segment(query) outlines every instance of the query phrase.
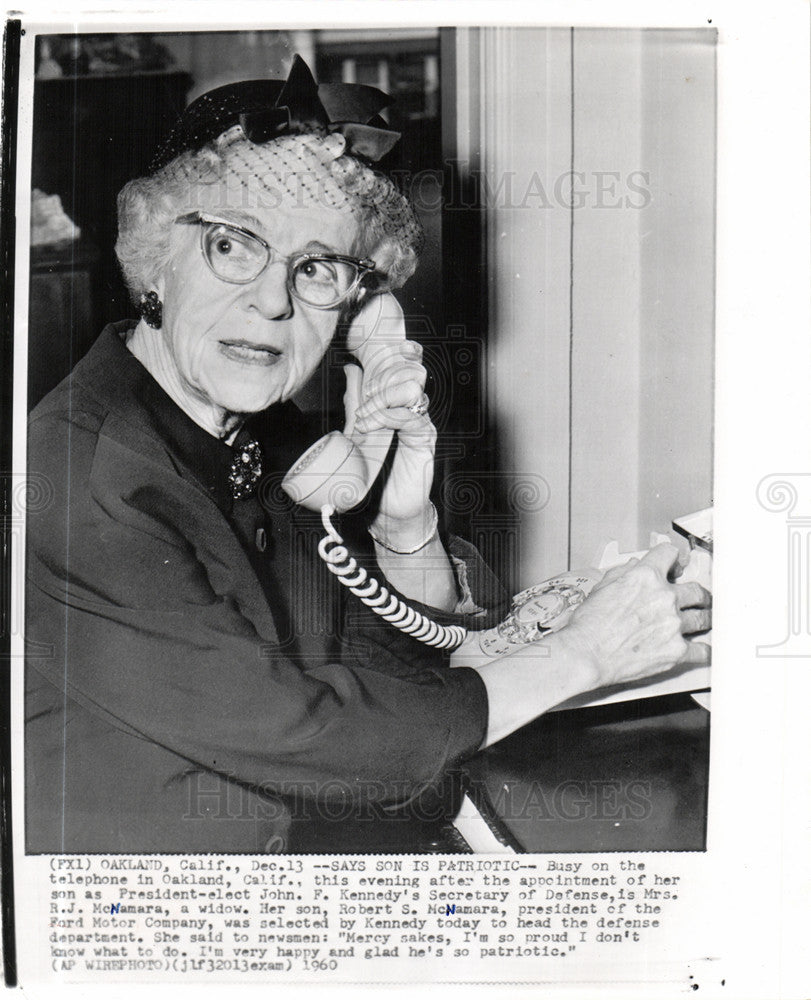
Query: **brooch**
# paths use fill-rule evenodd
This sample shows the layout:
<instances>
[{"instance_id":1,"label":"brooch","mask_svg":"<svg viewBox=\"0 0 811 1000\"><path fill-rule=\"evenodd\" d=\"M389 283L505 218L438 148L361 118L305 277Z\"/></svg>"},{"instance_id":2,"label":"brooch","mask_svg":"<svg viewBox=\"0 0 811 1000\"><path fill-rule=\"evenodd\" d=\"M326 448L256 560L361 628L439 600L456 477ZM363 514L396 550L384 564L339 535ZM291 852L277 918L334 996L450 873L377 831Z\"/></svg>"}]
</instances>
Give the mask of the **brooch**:
<instances>
[{"instance_id":1,"label":"brooch","mask_svg":"<svg viewBox=\"0 0 811 1000\"><path fill-rule=\"evenodd\" d=\"M235 500L245 499L253 495L257 483L262 473L261 450L258 442L252 440L235 449L235 454L228 477L232 495Z\"/></svg>"}]
</instances>

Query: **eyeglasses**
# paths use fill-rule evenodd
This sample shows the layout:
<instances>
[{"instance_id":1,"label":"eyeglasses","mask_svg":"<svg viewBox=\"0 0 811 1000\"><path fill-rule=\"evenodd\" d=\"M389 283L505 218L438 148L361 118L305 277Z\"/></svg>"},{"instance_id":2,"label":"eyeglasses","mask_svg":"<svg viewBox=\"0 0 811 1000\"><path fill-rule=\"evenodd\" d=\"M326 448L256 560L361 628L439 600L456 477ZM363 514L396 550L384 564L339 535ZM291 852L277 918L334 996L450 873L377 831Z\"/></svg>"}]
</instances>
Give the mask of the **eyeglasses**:
<instances>
[{"instance_id":1,"label":"eyeglasses","mask_svg":"<svg viewBox=\"0 0 811 1000\"><path fill-rule=\"evenodd\" d=\"M219 279L234 284L246 284L258 278L272 262L286 263L288 268L287 286L290 294L303 303L317 309L331 309L343 302L357 289L364 277L376 271L375 261L330 253L299 252L286 257L281 255L258 235L240 226L197 212L176 217L175 224L196 224L201 226L201 251L208 266Z\"/></svg>"}]
</instances>

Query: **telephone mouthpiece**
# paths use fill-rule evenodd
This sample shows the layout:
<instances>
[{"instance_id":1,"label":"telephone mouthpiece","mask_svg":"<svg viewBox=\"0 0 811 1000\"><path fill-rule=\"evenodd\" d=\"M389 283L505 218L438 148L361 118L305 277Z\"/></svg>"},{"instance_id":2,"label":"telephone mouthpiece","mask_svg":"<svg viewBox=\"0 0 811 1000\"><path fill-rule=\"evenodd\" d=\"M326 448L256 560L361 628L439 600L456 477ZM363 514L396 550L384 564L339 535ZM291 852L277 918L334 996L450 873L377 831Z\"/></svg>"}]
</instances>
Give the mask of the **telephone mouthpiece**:
<instances>
[{"instance_id":1,"label":"telephone mouthpiece","mask_svg":"<svg viewBox=\"0 0 811 1000\"><path fill-rule=\"evenodd\" d=\"M336 430L323 437L308 449L288 472L282 482L282 488L294 502L314 511L320 511L324 505L331 505L337 513L342 513L357 505L369 490L367 463L352 441Z\"/></svg>"}]
</instances>

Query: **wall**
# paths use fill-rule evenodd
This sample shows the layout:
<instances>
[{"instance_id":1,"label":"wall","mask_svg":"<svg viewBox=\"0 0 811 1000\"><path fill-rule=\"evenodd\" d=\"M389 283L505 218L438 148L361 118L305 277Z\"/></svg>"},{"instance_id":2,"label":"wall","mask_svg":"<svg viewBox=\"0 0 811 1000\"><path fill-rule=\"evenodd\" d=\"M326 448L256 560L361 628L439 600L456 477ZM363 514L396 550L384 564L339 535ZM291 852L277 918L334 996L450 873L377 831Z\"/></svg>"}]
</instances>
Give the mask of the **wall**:
<instances>
[{"instance_id":1,"label":"wall","mask_svg":"<svg viewBox=\"0 0 811 1000\"><path fill-rule=\"evenodd\" d=\"M643 34L642 61L643 86L642 141L653 177L661 177L660 195L651 201L646 241L640 257L643 276L640 305L642 329L656 334L642 337L639 510L640 525L662 530L670 517L709 505L712 501L715 223L715 66L714 33L649 31Z\"/></svg>"},{"instance_id":2,"label":"wall","mask_svg":"<svg viewBox=\"0 0 811 1000\"><path fill-rule=\"evenodd\" d=\"M488 351L484 390L506 471L545 479L550 494L544 509L522 513L519 582L525 585L563 569L591 564L605 543L615 538L623 551L647 546L650 530L667 531L673 517L711 503L714 213L714 36L713 32L559 29L460 29L457 86L458 146L485 175L489 192L484 211L489 268ZM506 206L502 188L508 176L517 195Z\"/></svg>"},{"instance_id":3,"label":"wall","mask_svg":"<svg viewBox=\"0 0 811 1000\"><path fill-rule=\"evenodd\" d=\"M641 288L640 245L647 210L625 207L626 180L642 163L640 127L640 31L576 31L572 39L574 124L573 160L578 180L572 216L572 452L569 533L570 562L574 566L593 563L603 540L616 537L623 548L637 549L639 517L637 487L641 466L639 449L641 340L639 301Z\"/></svg>"},{"instance_id":4,"label":"wall","mask_svg":"<svg viewBox=\"0 0 811 1000\"><path fill-rule=\"evenodd\" d=\"M572 565L587 563L607 538L616 538L625 551L647 546L650 530L666 532L673 517L711 504L712 495L714 184L714 36L713 32L577 30L574 34L574 159L577 170L585 174L590 203L573 214L573 378L571 546Z\"/></svg>"},{"instance_id":5,"label":"wall","mask_svg":"<svg viewBox=\"0 0 811 1000\"><path fill-rule=\"evenodd\" d=\"M222 31L218 32L190 32L160 35L159 40L172 54L178 65L190 73L194 82L188 97L189 101L218 86L253 78L281 78L286 76L294 53L298 52L312 64L312 32L264 31L260 32L240 31Z\"/></svg>"}]
</instances>

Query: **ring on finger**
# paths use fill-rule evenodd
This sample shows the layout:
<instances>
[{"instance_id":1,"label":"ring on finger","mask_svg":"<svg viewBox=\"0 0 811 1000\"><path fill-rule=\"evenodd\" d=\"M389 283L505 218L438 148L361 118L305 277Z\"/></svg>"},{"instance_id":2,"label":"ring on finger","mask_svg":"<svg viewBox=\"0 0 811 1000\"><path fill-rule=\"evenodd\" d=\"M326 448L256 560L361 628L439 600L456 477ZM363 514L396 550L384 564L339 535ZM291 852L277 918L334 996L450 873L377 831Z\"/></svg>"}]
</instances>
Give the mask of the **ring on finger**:
<instances>
[{"instance_id":1,"label":"ring on finger","mask_svg":"<svg viewBox=\"0 0 811 1000\"><path fill-rule=\"evenodd\" d=\"M422 416L426 414L428 410L429 400L426 394L423 393L419 401L407 407L408 410L416 415Z\"/></svg>"}]
</instances>

